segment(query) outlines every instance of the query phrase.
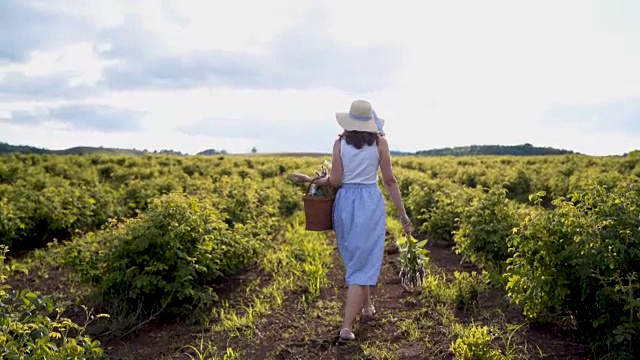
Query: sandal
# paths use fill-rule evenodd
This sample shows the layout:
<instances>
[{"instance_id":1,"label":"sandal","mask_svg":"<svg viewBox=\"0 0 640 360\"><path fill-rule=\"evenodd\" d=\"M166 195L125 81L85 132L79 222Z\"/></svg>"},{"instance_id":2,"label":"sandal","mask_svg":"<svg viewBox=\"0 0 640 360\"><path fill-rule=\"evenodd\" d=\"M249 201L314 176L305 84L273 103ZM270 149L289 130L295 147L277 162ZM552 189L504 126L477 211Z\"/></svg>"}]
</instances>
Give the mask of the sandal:
<instances>
[{"instance_id":1,"label":"sandal","mask_svg":"<svg viewBox=\"0 0 640 360\"><path fill-rule=\"evenodd\" d=\"M375 307L372 305L371 307L365 308L362 309L362 315L366 317L373 317L376 313Z\"/></svg>"},{"instance_id":2,"label":"sandal","mask_svg":"<svg viewBox=\"0 0 640 360\"><path fill-rule=\"evenodd\" d=\"M355 335L351 330L346 328L342 328L339 333L339 336L340 340L355 340Z\"/></svg>"}]
</instances>

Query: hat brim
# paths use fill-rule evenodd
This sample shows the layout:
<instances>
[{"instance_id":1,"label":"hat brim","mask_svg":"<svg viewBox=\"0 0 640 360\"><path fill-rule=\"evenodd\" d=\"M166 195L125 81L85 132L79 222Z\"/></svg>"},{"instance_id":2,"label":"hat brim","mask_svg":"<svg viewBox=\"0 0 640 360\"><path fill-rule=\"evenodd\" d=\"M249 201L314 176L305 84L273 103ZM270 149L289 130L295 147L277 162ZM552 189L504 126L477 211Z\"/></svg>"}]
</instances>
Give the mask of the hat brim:
<instances>
[{"instance_id":1,"label":"hat brim","mask_svg":"<svg viewBox=\"0 0 640 360\"><path fill-rule=\"evenodd\" d=\"M336 118L338 123L344 130L349 131L357 131L372 132L379 133L376 123L373 119L366 121L357 120L351 117L349 113L336 113ZM378 118L382 126L384 126L385 120L381 118Z\"/></svg>"}]
</instances>

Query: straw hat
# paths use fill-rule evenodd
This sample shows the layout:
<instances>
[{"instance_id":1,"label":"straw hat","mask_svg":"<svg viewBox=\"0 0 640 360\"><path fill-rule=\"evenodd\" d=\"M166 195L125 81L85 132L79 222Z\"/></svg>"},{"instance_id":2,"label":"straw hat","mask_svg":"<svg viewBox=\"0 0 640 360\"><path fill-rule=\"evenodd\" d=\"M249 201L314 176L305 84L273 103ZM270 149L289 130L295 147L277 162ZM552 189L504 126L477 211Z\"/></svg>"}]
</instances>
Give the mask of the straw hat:
<instances>
[{"instance_id":1,"label":"straw hat","mask_svg":"<svg viewBox=\"0 0 640 360\"><path fill-rule=\"evenodd\" d=\"M369 101L365 100L356 100L352 102L349 113L336 113L336 118L338 123L344 130L351 131L379 132L384 135L383 128L385 121L384 119L378 118Z\"/></svg>"}]
</instances>

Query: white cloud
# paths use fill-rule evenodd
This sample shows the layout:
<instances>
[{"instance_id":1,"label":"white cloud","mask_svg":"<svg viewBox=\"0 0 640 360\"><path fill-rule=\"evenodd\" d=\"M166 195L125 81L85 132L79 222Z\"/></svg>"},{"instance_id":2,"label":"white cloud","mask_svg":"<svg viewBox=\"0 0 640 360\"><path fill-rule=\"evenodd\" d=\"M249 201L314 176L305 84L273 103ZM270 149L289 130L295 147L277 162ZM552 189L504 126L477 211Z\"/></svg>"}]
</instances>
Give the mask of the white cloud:
<instances>
[{"instance_id":1,"label":"white cloud","mask_svg":"<svg viewBox=\"0 0 640 360\"><path fill-rule=\"evenodd\" d=\"M185 52L196 50L208 50L212 49L252 53L263 53L265 45L275 40L276 36L293 26L296 19L303 15L311 6L312 2L305 0L292 1L288 0L257 1L249 0L243 0L221 3L186 2L179 0L168 0L164 9L157 8L158 1L149 0L140 2L140 13L155 15L143 17L145 25L159 35L174 51Z\"/></svg>"},{"instance_id":2,"label":"white cloud","mask_svg":"<svg viewBox=\"0 0 640 360\"><path fill-rule=\"evenodd\" d=\"M54 2L42 0L34 0L29 4L40 11L71 16L77 18L84 18L98 28L105 28L114 27L120 25L124 22L125 16L130 12L133 1L121 0L94 0L90 1L78 0L66 0L62 2Z\"/></svg>"},{"instance_id":3,"label":"white cloud","mask_svg":"<svg viewBox=\"0 0 640 360\"><path fill-rule=\"evenodd\" d=\"M387 122L387 133L394 148L412 151L437 147L476 144L511 144L528 142L539 146L556 146L593 154L622 153L638 145L638 135L609 132L606 127L546 120L548 110L555 107L615 103L623 99L640 99L640 27L632 18L633 3L611 5L585 0L518 2L505 0L453 2L375 1L239 1L221 4L173 0L101 1L89 4L79 0L70 0L62 4L38 1L39 9L88 19L97 28L85 38L52 48L36 48L27 62L0 66L0 84L10 79L34 94L32 99L6 101L0 108L6 112L50 105L54 100L36 97L34 85L38 76L53 76L51 83L78 86L85 98L74 92L59 92L57 104L98 103L145 112L138 135L83 133L82 137L99 145L118 144L123 147L173 148L194 153L208 147L239 152L256 145L272 151L316 151L330 144L337 130L333 113L347 109L352 98L368 97ZM140 55L120 61L143 61L119 65L141 65L139 75L145 78L165 69L150 67L162 59L174 56L166 65L182 67L158 80L182 82L181 89L158 89L158 82L140 80L136 89L90 93L81 89L104 82L113 61L102 57L120 51ZM287 128L300 132L300 122L318 130L318 140L274 134L260 139L247 138L223 139L204 135L190 136L177 129L202 123L206 119L240 119L243 126ZM198 73L187 74L188 70L220 58L218 51L232 52L229 62L237 65L226 70L227 77L251 76L249 59L259 59L261 70L288 84L280 89L264 88L266 81L248 82L252 88L231 87L232 79L198 83ZM55 139L39 138L36 128L24 135L0 122L1 141L37 139L53 145L68 140L67 147L76 145L71 130L60 130ZM372 75L367 71L353 75L355 70L369 67L381 55L397 55L400 59L386 76L392 81L367 82ZM290 57L268 57L285 35L291 40L280 48L293 50ZM341 63L346 54L366 54L370 48L378 49L354 63ZM349 82L384 85L368 93L361 87L349 87ZM207 55L184 65L193 52ZM246 54L247 68L241 66L242 54ZM598 118L591 120L604 125L609 120ZM54 78L62 72L70 73L66 78ZM322 41L325 35L333 37L334 42ZM126 80L137 73L123 72ZM19 72L32 79L15 77Z\"/></svg>"},{"instance_id":4,"label":"white cloud","mask_svg":"<svg viewBox=\"0 0 640 360\"><path fill-rule=\"evenodd\" d=\"M0 76L12 72L19 72L28 77L32 77L52 75L58 74L64 72L72 72L76 75L69 79L69 87L75 87L82 85L96 85L102 78L102 72L105 67L117 63L117 61L100 59L94 45L88 42L82 42L80 43L70 44L60 48L44 50L37 50L32 53L28 61L22 64L11 64L0 68Z\"/></svg>"}]
</instances>

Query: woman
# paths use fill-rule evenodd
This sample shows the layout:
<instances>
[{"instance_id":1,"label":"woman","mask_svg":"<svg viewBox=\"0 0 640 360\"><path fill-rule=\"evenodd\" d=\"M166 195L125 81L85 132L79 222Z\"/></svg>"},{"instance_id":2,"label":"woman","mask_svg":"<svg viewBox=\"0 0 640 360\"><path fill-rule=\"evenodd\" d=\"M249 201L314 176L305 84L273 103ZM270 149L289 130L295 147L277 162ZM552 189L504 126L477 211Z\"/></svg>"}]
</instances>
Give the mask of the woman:
<instances>
[{"instance_id":1,"label":"woman","mask_svg":"<svg viewBox=\"0 0 640 360\"><path fill-rule=\"evenodd\" d=\"M383 132L384 120L377 117L369 102L365 100L357 100L352 103L349 113L336 113L337 121L344 131L335 142L333 148L332 165L329 176L316 181L317 185L339 188L334 204L333 215L334 228L340 254L346 267L346 282L348 289L343 322L339 335L342 340L354 340L355 336L352 330L353 323L360 310L363 316L374 316L375 309L371 301L370 288L377 285L383 257L386 226L386 212L384 199L378 185L378 169L382 172L384 183L399 214L405 233L411 233L410 221L403 206L398 184L392 170L389 147ZM313 178L297 172L293 177L298 181L310 182Z\"/></svg>"}]
</instances>

